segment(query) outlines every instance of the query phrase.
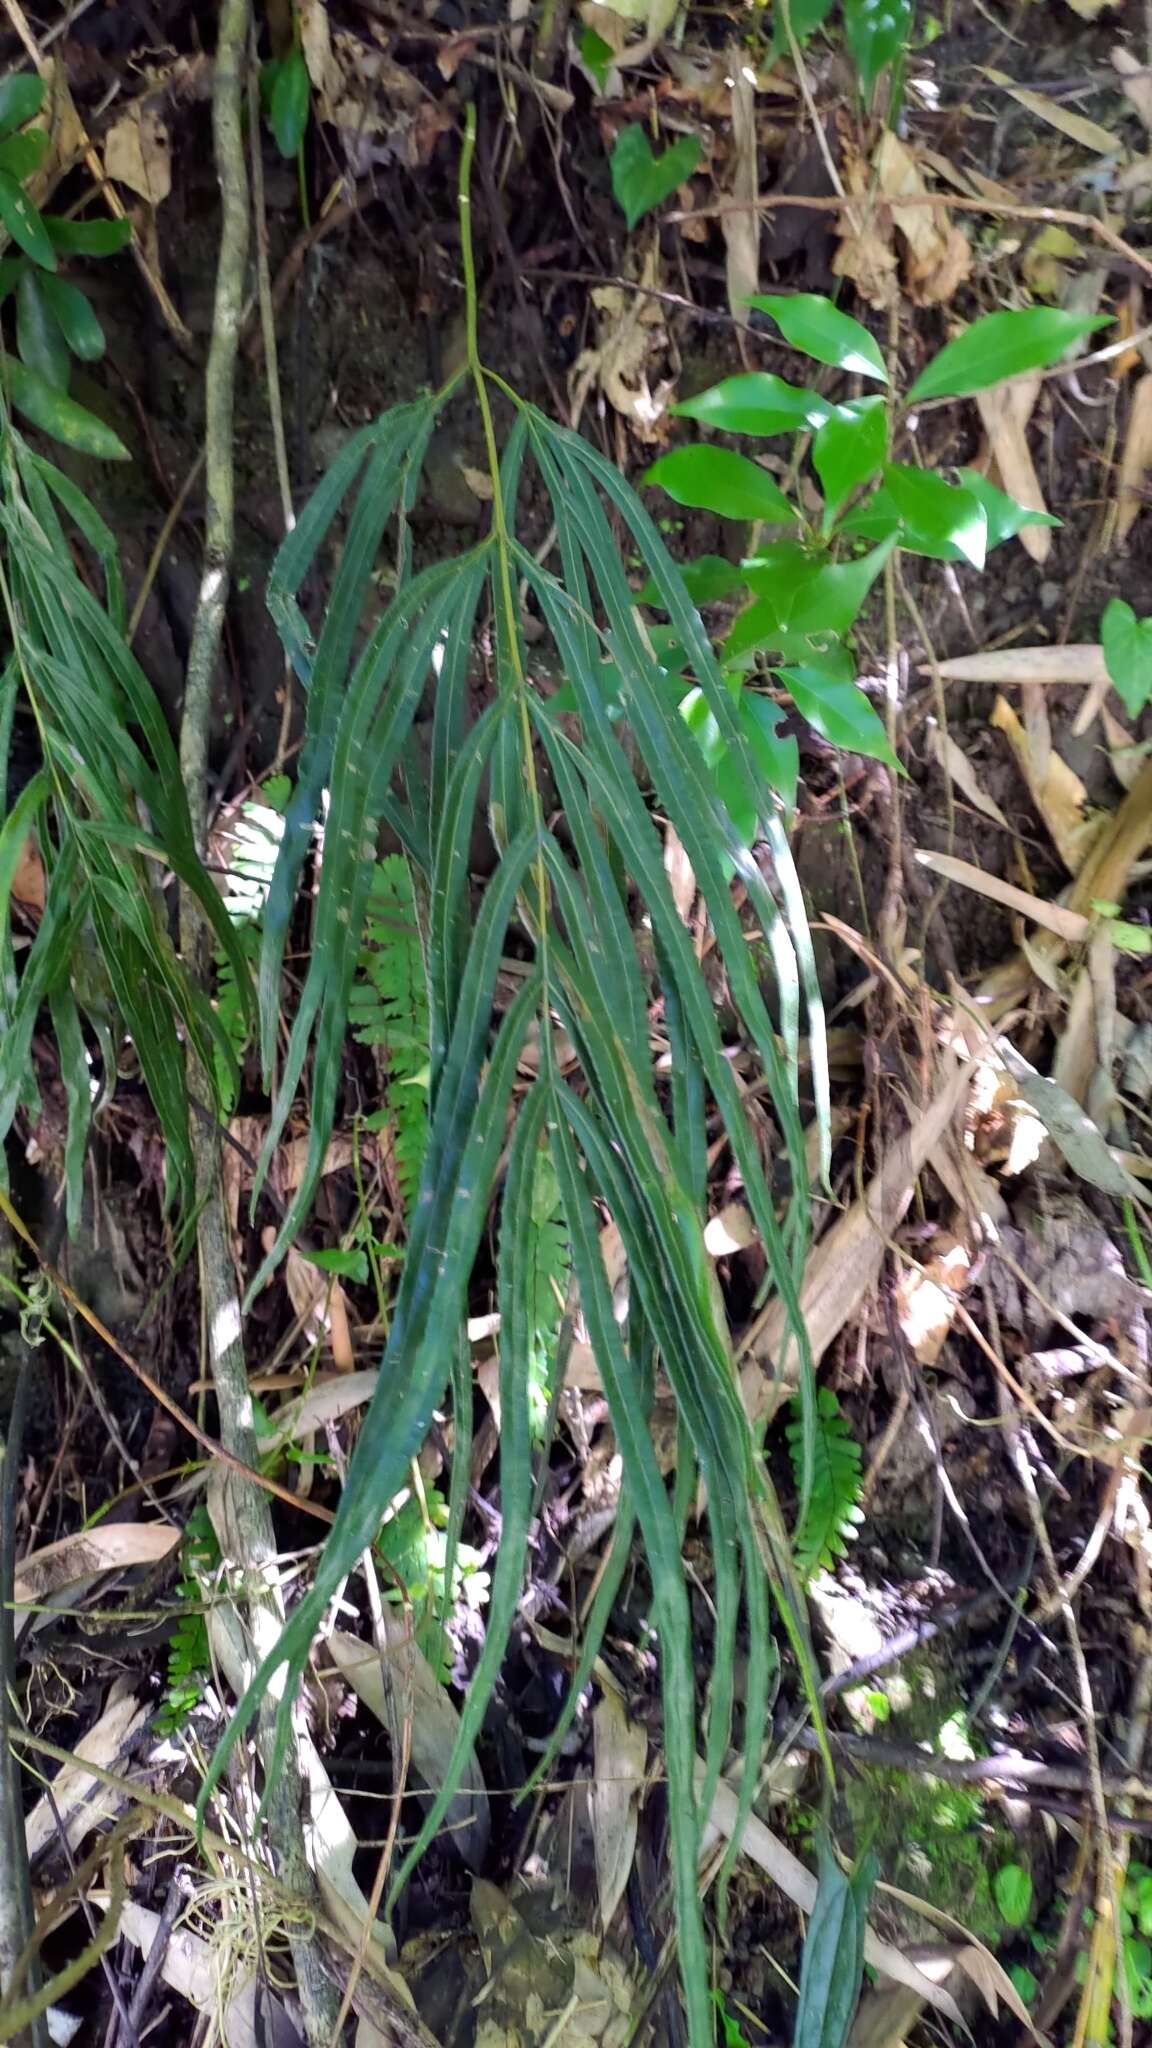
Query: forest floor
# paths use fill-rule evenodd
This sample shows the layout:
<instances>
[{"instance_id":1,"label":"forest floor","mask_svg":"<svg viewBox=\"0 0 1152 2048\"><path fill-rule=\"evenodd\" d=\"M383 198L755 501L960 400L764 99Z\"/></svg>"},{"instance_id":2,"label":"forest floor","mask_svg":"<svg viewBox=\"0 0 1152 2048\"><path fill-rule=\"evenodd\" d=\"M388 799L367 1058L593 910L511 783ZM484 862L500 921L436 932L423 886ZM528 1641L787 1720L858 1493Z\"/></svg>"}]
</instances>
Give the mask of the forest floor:
<instances>
[{"instance_id":1,"label":"forest floor","mask_svg":"<svg viewBox=\"0 0 1152 2048\"><path fill-rule=\"evenodd\" d=\"M836 20L805 44L801 79L760 9L688 8L641 59L593 75L576 10L487 12L483 0L312 0L300 13L313 96L299 164L261 127L262 241L271 273L289 474L298 510L357 427L441 381L462 352L463 303L456 181L464 107L480 114L473 196L483 353L521 394L587 437L634 483L686 430L669 408L744 368L796 375L796 357L733 289L838 294L911 378L963 320L1030 301L1111 315L1125 351L1037 378L1011 420L964 400L922 410L916 459L1020 477L1061 524L1007 541L982 570L905 555L894 618L874 599L856 633L859 671L890 709L902 776L804 731L793 837L830 1022L835 1150L804 1295L823 1385L860 1461L830 1559L811 1585L813 1629L840 1773L832 1827L847 1853L879 1857L873 1926L999 2039L1104 2040L1084 1988L1100 1970L1101 1901L1123 1901L1112 1964L1117 2038L1152 2039L1152 1538L1143 1458L1152 1406L1141 1216L1119 1175L1151 1176L1152 967L1100 934L1058 956L1038 941L1094 844L1128 833L1114 896L1141 931L1152 909L1143 835L1122 808L1143 770L1152 726L1098 682L1101 613L1116 596L1144 610L1152 562L1152 40L1144 9L1061 0L917 8L906 59L897 184L877 171L882 123L862 103ZM539 1486L528 1586L475 1754L486 1810L438 1839L399 1901L389 1965L414 2001L354 1999L361 2039L494 2047L682 2039L667 1891L661 1707L642 1562L623 1580L590 1694L545 1785L514 1803L548 1741L610 1537L620 1479L602 1390L579 1341ZM140 254L78 268L109 345L71 388L129 447L121 466L51 449L112 526L140 615L134 649L176 730L202 572L205 370L221 225L211 126L212 11L100 1L24 24L65 80L99 150L115 130ZM42 1602L16 1672L21 1715L37 1737L185 1802L235 1696L193 1641L200 1480L179 1427L110 1348L72 1316L73 1360L46 1342L19 1466L17 1596ZM92 1132L81 1228L61 1236L62 1081L42 1043L39 1112L23 1111L7 1143L14 1203L80 1303L213 1436L194 1261L175 1262L159 1129L130 1057ZM282 1925L253 1929L248 1894L162 1810L113 1845L130 1900L114 1945L61 1999L87 2041L296 2039ZM241 342L234 439L237 539L210 737L212 855L223 868L270 778L293 774L302 725L264 588L285 528L260 322L253 313ZM313 1390L291 1463L269 1452L281 1555L302 1573L318 1532L305 1505L334 1506L363 1391L323 1407L323 1392L377 1364L384 1320L360 1259L319 1268L294 1254L245 1315L244 1345L262 1430ZM713 1937L718 2039L756 2044L790 2037L805 1923L774 1854L815 1866L822 1797L787 1655L776 1698L777 1753ZM459 1701L478 1652L502 1506L490 1263L475 1291L469 1504L433 1696L410 1709L411 1769L434 1779L440 1704ZM387 1133L361 1135L382 1094L371 1050L350 1040L341 1101L309 1233L313 1246L345 1250L367 1194L377 1244L404 1245L404 1197ZM314 1732L348 1829L354 1880L371 1894L400 1765L386 1702L374 1712L328 1663L313 1697ZM715 1146L708 1235L744 1381L786 1509L796 1492L759 1300L766 1262L723 1147ZM466 548L488 523L480 423L460 401L436 428L410 516L415 566ZM438 1595L454 1420L440 1415L396 1519L395 1584ZM699 137L696 173L630 233L611 192L611 144L635 120L662 146ZM95 1851L110 1819L89 1783L55 1823L38 1808L34 1893L42 1909L84 1858L93 1925L111 1882ZM981 1059L965 1106L941 1100L943 1024L1008 985L1016 1074ZM250 1279L273 1212L245 1197L269 1111L251 1048L227 1154L235 1258ZM874 2048L961 2029L872 1972L851 2039ZM748 529L645 492L676 559L744 555ZM159 1503L173 1540L76 1557L47 1582L27 1560L91 1524L150 1530ZM700 1644L714 1628L712 1560L690 1517L685 1555ZM186 1914L139 2016L129 2017L158 1914ZM92 1939L77 1913L44 1937L49 1976ZM282 1197L308 1133L302 1098L272 1176ZM285 966L288 1013L309 948L306 904ZM301 595L320 620L340 537ZM530 549L548 543L548 508L526 503L520 533ZM61 166L58 211L91 188L84 164ZM834 209L833 174L870 198L864 219ZM475 704L491 694L491 650L476 645ZM654 1424L674 1462L675 1419L658 1400ZM747 1047L732 1047L747 1090L762 1080ZM478 892L493 854L480 834L472 854ZM34 871L13 914L38 917ZM420 1816L414 1791L399 1809L402 1839ZM1069 650L1063 683L1038 650ZM260 48L284 33L270 5Z\"/></svg>"}]
</instances>

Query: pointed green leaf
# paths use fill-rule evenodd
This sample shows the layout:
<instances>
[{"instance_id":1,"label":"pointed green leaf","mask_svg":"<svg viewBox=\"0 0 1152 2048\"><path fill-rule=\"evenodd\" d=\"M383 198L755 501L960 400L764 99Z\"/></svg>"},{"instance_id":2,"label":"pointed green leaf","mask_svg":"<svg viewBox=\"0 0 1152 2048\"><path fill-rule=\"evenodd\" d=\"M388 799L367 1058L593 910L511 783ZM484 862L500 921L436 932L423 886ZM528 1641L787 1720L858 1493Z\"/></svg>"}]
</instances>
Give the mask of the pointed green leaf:
<instances>
[{"instance_id":1,"label":"pointed green leaf","mask_svg":"<svg viewBox=\"0 0 1152 2048\"><path fill-rule=\"evenodd\" d=\"M1026 526L1060 527L1063 522L1055 515L1025 506L994 485L979 470L962 468L957 471L958 481L975 496L983 506L986 515L989 550L1020 532Z\"/></svg>"},{"instance_id":2,"label":"pointed green leaf","mask_svg":"<svg viewBox=\"0 0 1152 2048\"><path fill-rule=\"evenodd\" d=\"M56 321L69 349L79 359L86 362L99 360L105 352L105 338L103 330L87 296L80 288L64 279L49 275L38 278L40 294Z\"/></svg>"},{"instance_id":3,"label":"pointed green leaf","mask_svg":"<svg viewBox=\"0 0 1152 2048\"><path fill-rule=\"evenodd\" d=\"M272 83L269 108L269 123L281 155L293 159L301 148L308 123L311 93L310 79L302 50L296 46L278 63Z\"/></svg>"},{"instance_id":4,"label":"pointed green leaf","mask_svg":"<svg viewBox=\"0 0 1152 2048\"><path fill-rule=\"evenodd\" d=\"M697 606L719 601L741 587L744 580L740 566L724 557L705 555L681 565L682 580L689 596ZM660 606L660 594L653 580L649 579L638 594L638 602L653 606Z\"/></svg>"},{"instance_id":5,"label":"pointed green leaf","mask_svg":"<svg viewBox=\"0 0 1152 2048\"><path fill-rule=\"evenodd\" d=\"M862 324L841 311L831 300L818 295L802 293L791 295L756 295L746 302L773 319L788 342L818 362L885 383L890 381L878 342Z\"/></svg>"},{"instance_id":6,"label":"pointed green leaf","mask_svg":"<svg viewBox=\"0 0 1152 2048\"><path fill-rule=\"evenodd\" d=\"M789 691L797 708L817 732L831 744L884 762L896 769L899 764L890 746L883 724L858 684L810 666L780 668L777 673Z\"/></svg>"},{"instance_id":7,"label":"pointed green leaf","mask_svg":"<svg viewBox=\"0 0 1152 2048\"><path fill-rule=\"evenodd\" d=\"M7 137L41 112L45 94L44 79L33 73L19 73L0 80L0 137Z\"/></svg>"},{"instance_id":8,"label":"pointed green leaf","mask_svg":"<svg viewBox=\"0 0 1152 2048\"><path fill-rule=\"evenodd\" d=\"M786 810L790 812L795 804L799 772L799 751L795 734L779 732L784 716L781 707L757 692L746 688L740 695L738 715L753 757L769 785L779 796Z\"/></svg>"},{"instance_id":9,"label":"pointed green leaf","mask_svg":"<svg viewBox=\"0 0 1152 2048\"><path fill-rule=\"evenodd\" d=\"M35 129L11 135L0 141L0 170L13 178L22 185L39 170L48 152L49 137L45 130Z\"/></svg>"},{"instance_id":10,"label":"pointed green leaf","mask_svg":"<svg viewBox=\"0 0 1152 2048\"><path fill-rule=\"evenodd\" d=\"M912 465L888 464L884 471L885 485L902 523L901 544L915 551L950 558L952 549L979 570L984 566L987 542L987 514L977 495L963 487L950 485L937 475Z\"/></svg>"},{"instance_id":11,"label":"pointed green leaf","mask_svg":"<svg viewBox=\"0 0 1152 2048\"><path fill-rule=\"evenodd\" d=\"M699 444L663 455L645 474L644 483L661 486L676 503L735 519L794 522L799 517L772 477L748 458L728 449L707 444Z\"/></svg>"},{"instance_id":12,"label":"pointed green leaf","mask_svg":"<svg viewBox=\"0 0 1152 2048\"><path fill-rule=\"evenodd\" d=\"M43 224L54 246L61 252L96 257L111 256L121 251L131 241L131 224L127 218L83 220L44 215Z\"/></svg>"},{"instance_id":13,"label":"pointed green leaf","mask_svg":"<svg viewBox=\"0 0 1152 2048\"><path fill-rule=\"evenodd\" d=\"M55 250L36 208L17 182L7 173L0 171L0 218L15 242L39 265L49 271L56 268Z\"/></svg>"},{"instance_id":14,"label":"pointed green leaf","mask_svg":"<svg viewBox=\"0 0 1152 2048\"><path fill-rule=\"evenodd\" d=\"M101 420L66 395L56 390L42 378L13 357L4 356L3 367L13 405L40 429L77 450L106 460L130 460L130 453L117 434Z\"/></svg>"},{"instance_id":15,"label":"pointed green leaf","mask_svg":"<svg viewBox=\"0 0 1152 2048\"><path fill-rule=\"evenodd\" d=\"M670 409L673 413L728 432L767 436L820 427L836 409L818 394L790 384L774 375L758 371L733 376Z\"/></svg>"},{"instance_id":16,"label":"pointed green leaf","mask_svg":"<svg viewBox=\"0 0 1152 2048\"><path fill-rule=\"evenodd\" d=\"M892 62L908 38L912 15L911 0L843 0L845 38L865 93L869 92L882 70Z\"/></svg>"},{"instance_id":17,"label":"pointed green leaf","mask_svg":"<svg viewBox=\"0 0 1152 2048\"><path fill-rule=\"evenodd\" d=\"M630 229L647 213L655 208L692 175L702 153L698 136L683 136L658 158L654 155L646 131L640 123L633 123L620 133L612 149L610 163L612 190Z\"/></svg>"},{"instance_id":18,"label":"pointed green leaf","mask_svg":"<svg viewBox=\"0 0 1152 2048\"><path fill-rule=\"evenodd\" d=\"M974 322L939 352L921 373L907 395L906 405L941 396L961 396L990 388L1002 381L1058 362L1070 346L1109 322L1111 316L1081 315L1050 307L1036 307L996 312Z\"/></svg>"},{"instance_id":19,"label":"pointed green leaf","mask_svg":"<svg viewBox=\"0 0 1152 2048\"><path fill-rule=\"evenodd\" d=\"M1032 1907L1033 1883L1029 1871L1020 1863L1006 1863L998 1868L993 1877L993 1893L998 1911L1006 1925L1011 1928L1021 1928L1027 1924Z\"/></svg>"},{"instance_id":20,"label":"pointed green leaf","mask_svg":"<svg viewBox=\"0 0 1152 2048\"><path fill-rule=\"evenodd\" d=\"M887 453L888 431L886 400L876 395L850 402L838 408L818 431L813 442L812 459L825 496L825 526L852 491L878 473Z\"/></svg>"},{"instance_id":21,"label":"pointed green leaf","mask_svg":"<svg viewBox=\"0 0 1152 2048\"><path fill-rule=\"evenodd\" d=\"M1135 718L1152 698L1152 617L1138 618L1130 604L1114 597L1105 608L1101 624L1101 635L1106 667L1112 682L1130 714Z\"/></svg>"},{"instance_id":22,"label":"pointed green leaf","mask_svg":"<svg viewBox=\"0 0 1152 2048\"><path fill-rule=\"evenodd\" d=\"M66 392L70 373L70 359L67 344L41 290L42 273L25 264L17 287L17 345L21 361L57 392Z\"/></svg>"},{"instance_id":23,"label":"pointed green leaf","mask_svg":"<svg viewBox=\"0 0 1152 2048\"><path fill-rule=\"evenodd\" d=\"M791 632L844 634L849 630L859 613L876 578L881 572L896 542L891 538L855 561L824 566L799 587L786 621Z\"/></svg>"}]
</instances>

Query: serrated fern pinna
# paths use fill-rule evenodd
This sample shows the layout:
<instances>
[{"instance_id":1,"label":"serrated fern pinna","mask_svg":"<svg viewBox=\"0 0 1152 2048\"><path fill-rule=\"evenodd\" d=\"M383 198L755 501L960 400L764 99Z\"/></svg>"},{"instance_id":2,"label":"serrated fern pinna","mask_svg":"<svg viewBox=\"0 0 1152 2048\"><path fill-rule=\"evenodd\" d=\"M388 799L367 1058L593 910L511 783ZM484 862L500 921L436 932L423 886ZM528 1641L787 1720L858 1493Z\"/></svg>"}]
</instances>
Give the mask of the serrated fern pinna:
<instances>
[{"instance_id":1,"label":"serrated fern pinna","mask_svg":"<svg viewBox=\"0 0 1152 2048\"><path fill-rule=\"evenodd\" d=\"M774 1667L772 1592L822 1730L803 1596L779 1507L739 1398L728 1327L705 1243L701 1119L709 1095L743 1182L800 1363L804 1419L803 1498L813 1493L814 1387L797 1290L808 1238L808 1171L797 1081L803 1003L818 1112L827 1104L822 1022L811 945L777 801L755 770L701 620L655 526L619 472L588 442L524 402L479 360L467 192L471 126L460 189L469 373L486 445L492 493L489 534L460 556L411 572L406 523L431 431L457 385L394 410L351 438L280 552L269 599L307 695L307 732L265 917L259 1005L265 1066L271 1076L280 1022L281 969L304 863L326 795L324 843L306 972L273 1100L264 1170L310 1066L309 1161L256 1288L304 1221L318 1181L342 1081L346 1024L376 872L376 821L386 817L418 875L429 1005L429 1136L379 1382L315 1576L230 1724L204 1790L206 1800L278 1667L298 1679L329 1601L369 1544L430 1427L464 1343L473 1270L496 1206L502 1536L493 1571L486 1641L461 1708L458 1748L390 1895L438 1830L483 1717L517 1608L533 1499L531 1371L538 1330L539 1155L549 1155L584 1329L595 1356L622 1459L624 1482L615 1545L572 1683L582 1687L635 1531L645 1547L661 1666L672 1873L691 2048L711 2048L715 2016L696 1874L701 1841L732 1730L735 1652L744 1611L743 1810L754 1795ZM690 933L677 912L662 858L665 819L683 843L707 908L741 1034L762 1065L794 1192L782 1223ZM657 665L620 547L638 556L680 641L731 762L732 778L773 851L774 890L740 837ZM686 1501L703 1497L712 1541L716 1628L704 1686L681 1558L682 1516L658 1463L649 1425L657 1365L679 1404ZM295 596L346 499L354 492L327 614L314 643ZM730 886L735 868L776 967L776 1017L771 1016ZM356 638L389 522L395 532L396 594L358 647ZM544 564L516 528L528 490L555 523L556 567ZM498 862L477 896L469 854L483 789ZM496 685L491 703L471 717L468 664L481 629ZM606 1274L601 1240L606 1213L618 1228L627 1278L627 1316ZM649 1019L657 1001L673 1054L667 1099L657 1088ZM570 685L576 713L553 709L539 636ZM406 743L426 693L432 710L427 759ZM512 421L500 456L493 407L498 401ZM604 681L607 665L625 723L612 716Z\"/></svg>"},{"instance_id":2,"label":"serrated fern pinna","mask_svg":"<svg viewBox=\"0 0 1152 2048\"><path fill-rule=\"evenodd\" d=\"M817 1423L812 1470L812 1483L806 1508L794 1537L797 1568L806 1581L844 1555L863 1517L859 1506L862 1490L861 1450L831 1388L820 1386L817 1397ZM796 1412L787 1425L786 1433L798 1486L802 1482L804 1418Z\"/></svg>"}]
</instances>

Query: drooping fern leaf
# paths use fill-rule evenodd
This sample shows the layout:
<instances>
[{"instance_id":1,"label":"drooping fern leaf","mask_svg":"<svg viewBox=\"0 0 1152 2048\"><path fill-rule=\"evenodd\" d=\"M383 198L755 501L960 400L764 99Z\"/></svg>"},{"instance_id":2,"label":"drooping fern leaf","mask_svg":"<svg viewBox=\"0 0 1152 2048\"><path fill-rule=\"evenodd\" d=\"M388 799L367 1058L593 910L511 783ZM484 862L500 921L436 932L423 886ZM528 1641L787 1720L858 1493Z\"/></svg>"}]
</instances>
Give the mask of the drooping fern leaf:
<instances>
[{"instance_id":1,"label":"drooping fern leaf","mask_svg":"<svg viewBox=\"0 0 1152 2048\"><path fill-rule=\"evenodd\" d=\"M287 776L272 776L257 793L240 804L229 827L220 836L220 850L224 859L223 900L242 952L254 976L260 958L262 916L276 862L284 825L283 812L292 788ZM213 952L216 1014L232 1053L229 1060L218 1046L214 1048L214 1064L221 1105L230 1114L236 1107L238 1074L252 1042L251 977L241 986L233 959L218 943Z\"/></svg>"},{"instance_id":2,"label":"drooping fern leaf","mask_svg":"<svg viewBox=\"0 0 1152 2048\"><path fill-rule=\"evenodd\" d=\"M156 1716L156 1729L161 1734L171 1733L182 1725L203 1696L205 1682L211 1670L210 1646L204 1604L211 1578L222 1558L207 1508L201 1504L190 1515L181 1545L181 1574L176 1591L185 1604L168 1643L168 1658L165 1693Z\"/></svg>"},{"instance_id":3,"label":"drooping fern leaf","mask_svg":"<svg viewBox=\"0 0 1152 2048\"><path fill-rule=\"evenodd\" d=\"M352 989L349 1008L354 1037L377 1052L383 1097L382 1109L369 1125L389 1131L397 1186L407 1213L417 1190L428 1140L429 1009L426 968L419 932L411 871L403 855L390 855L376 864L367 912L359 973Z\"/></svg>"},{"instance_id":4,"label":"drooping fern leaf","mask_svg":"<svg viewBox=\"0 0 1152 2048\"><path fill-rule=\"evenodd\" d=\"M805 1581L814 1577L819 1570L830 1567L836 1558L844 1556L864 1517L859 1505L862 1488L861 1452L832 1389L821 1385L817 1399L817 1424L811 1490L807 1511L794 1537L797 1567ZM797 1411L785 1428L796 1479L800 1483L803 1423Z\"/></svg>"}]
</instances>

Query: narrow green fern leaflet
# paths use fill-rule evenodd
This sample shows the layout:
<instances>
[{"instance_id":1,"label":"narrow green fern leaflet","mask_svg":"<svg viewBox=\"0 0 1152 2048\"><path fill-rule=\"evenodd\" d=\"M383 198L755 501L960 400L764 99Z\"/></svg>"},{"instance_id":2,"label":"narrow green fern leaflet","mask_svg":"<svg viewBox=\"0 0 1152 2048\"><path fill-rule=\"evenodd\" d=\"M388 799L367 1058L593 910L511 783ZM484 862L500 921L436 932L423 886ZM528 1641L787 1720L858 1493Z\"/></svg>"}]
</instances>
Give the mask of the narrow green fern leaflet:
<instances>
[{"instance_id":1,"label":"narrow green fern leaflet","mask_svg":"<svg viewBox=\"0 0 1152 2048\"><path fill-rule=\"evenodd\" d=\"M817 1399L817 1425L812 1486L808 1506L794 1538L797 1568L806 1581L841 1557L863 1518L859 1505L862 1489L861 1452L832 1390L821 1385ZM799 1481L803 1423L796 1413L785 1428L794 1470Z\"/></svg>"}]
</instances>

